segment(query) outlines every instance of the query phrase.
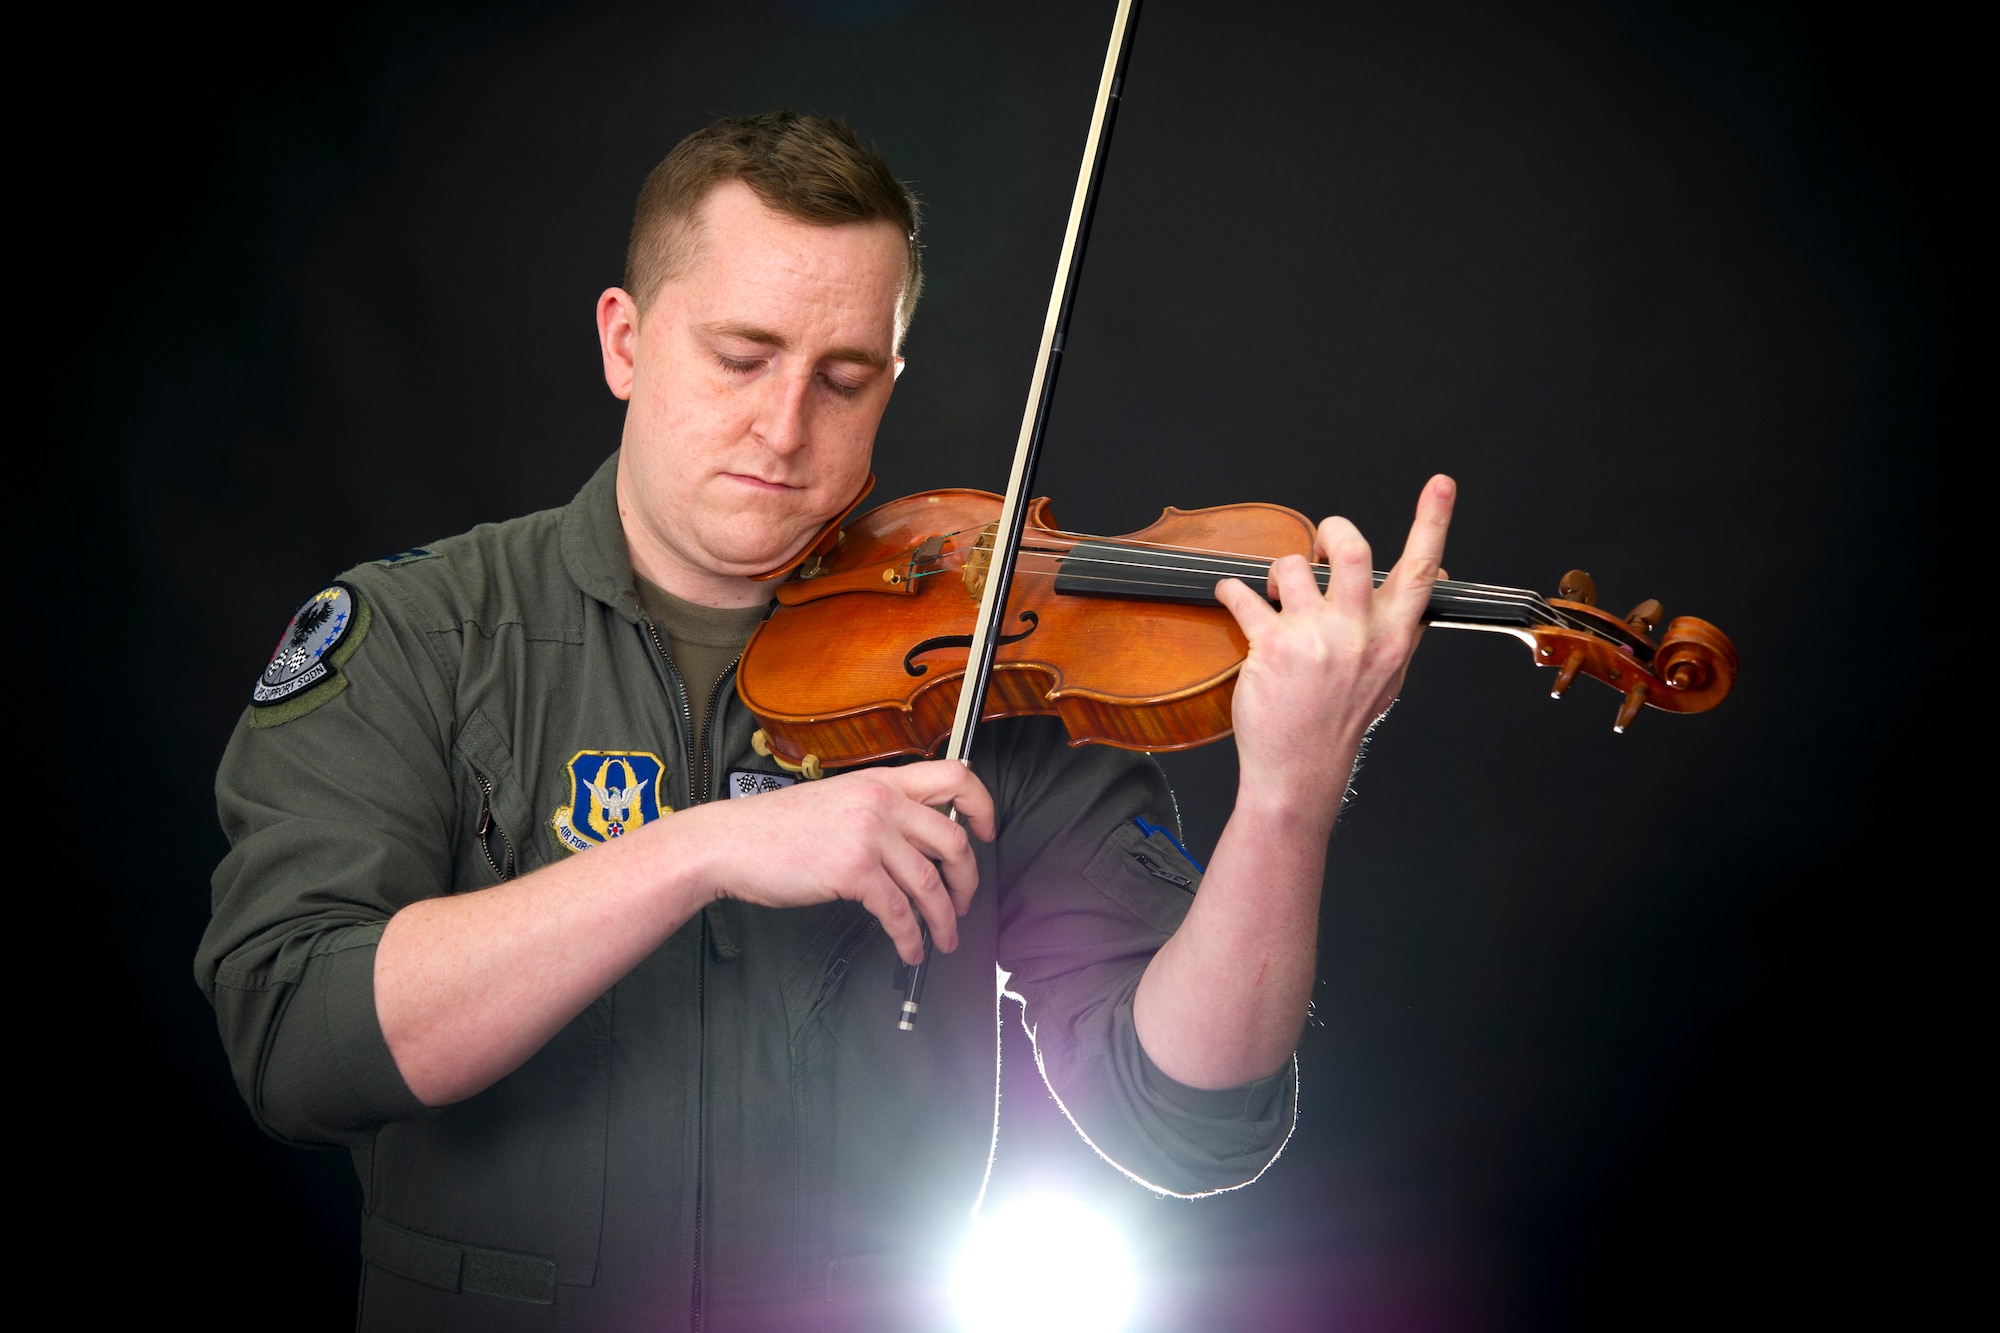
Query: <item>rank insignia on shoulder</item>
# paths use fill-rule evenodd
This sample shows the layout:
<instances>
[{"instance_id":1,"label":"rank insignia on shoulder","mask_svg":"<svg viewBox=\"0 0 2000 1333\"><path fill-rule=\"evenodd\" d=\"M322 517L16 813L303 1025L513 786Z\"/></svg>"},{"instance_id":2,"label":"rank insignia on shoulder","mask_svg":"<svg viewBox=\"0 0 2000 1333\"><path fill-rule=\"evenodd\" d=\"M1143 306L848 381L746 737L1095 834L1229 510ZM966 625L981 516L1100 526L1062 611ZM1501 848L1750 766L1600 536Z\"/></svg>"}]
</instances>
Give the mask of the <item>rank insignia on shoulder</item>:
<instances>
[{"instance_id":1,"label":"rank insignia on shoulder","mask_svg":"<svg viewBox=\"0 0 2000 1333\"><path fill-rule=\"evenodd\" d=\"M280 638L270 660L252 690L252 726L274 726L301 716L340 693L348 683L341 669L366 636L370 621L369 609L352 587L338 582L318 593L298 609Z\"/></svg>"},{"instance_id":2,"label":"rank insignia on shoulder","mask_svg":"<svg viewBox=\"0 0 2000 1333\"><path fill-rule=\"evenodd\" d=\"M797 779L791 776L751 770L729 770L726 785L726 791L729 798L736 799L784 789L796 783Z\"/></svg>"},{"instance_id":3,"label":"rank insignia on shoulder","mask_svg":"<svg viewBox=\"0 0 2000 1333\"><path fill-rule=\"evenodd\" d=\"M665 767L657 756L647 752L610 750L577 752L567 767L571 801L555 811L550 823L559 841L570 851L579 852L634 831L672 811L672 806L661 803L659 790Z\"/></svg>"},{"instance_id":4,"label":"rank insignia on shoulder","mask_svg":"<svg viewBox=\"0 0 2000 1333\"><path fill-rule=\"evenodd\" d=\"M434 557L435 553L426 548L414 548L380 558L374 563L384 566L397 566Z\"/></svg>"}]
</instances>

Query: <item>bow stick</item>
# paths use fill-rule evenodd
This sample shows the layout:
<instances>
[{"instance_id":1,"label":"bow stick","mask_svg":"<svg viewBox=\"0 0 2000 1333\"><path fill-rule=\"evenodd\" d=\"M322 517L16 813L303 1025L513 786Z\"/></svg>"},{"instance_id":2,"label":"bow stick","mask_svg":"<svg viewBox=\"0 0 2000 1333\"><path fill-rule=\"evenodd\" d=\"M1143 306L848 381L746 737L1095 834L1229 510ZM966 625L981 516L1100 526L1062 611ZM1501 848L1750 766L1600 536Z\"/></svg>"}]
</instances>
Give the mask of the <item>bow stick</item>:
<instances>
[{"instance_id":1,"label":"bow stick","mask_svg":"<svg viewBox=\"0 0 2000 1333\"><path fill-rule=\"evenodd\" d=\"M1031 381L1004 503L995 530L994 549L971 640L969 661L961 686L947 756L969 766L971 747L989 684L998 643L995 631L1008 600L1027 513L1025 500L1033 483L1079 280L1083 253L1098 197L1136 19L1138 0L1119 0ZM898 1024L901 1031L913 1030L931 950L928 928L924 929L924 960L908 970ZM962 818L954 806L947 814L957 824Z\"/></svg>"}]
</instances>

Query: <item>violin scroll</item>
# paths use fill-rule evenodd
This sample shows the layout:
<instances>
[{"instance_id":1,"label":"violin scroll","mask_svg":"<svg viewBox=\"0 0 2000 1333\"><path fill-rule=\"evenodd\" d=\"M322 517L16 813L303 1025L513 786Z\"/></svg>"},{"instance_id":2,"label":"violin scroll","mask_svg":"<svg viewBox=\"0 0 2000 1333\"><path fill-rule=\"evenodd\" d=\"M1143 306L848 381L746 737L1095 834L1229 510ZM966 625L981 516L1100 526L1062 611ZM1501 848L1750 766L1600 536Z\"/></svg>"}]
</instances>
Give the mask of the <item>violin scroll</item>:
<instances>
[{"instance_id":1,"label":"violin scroll","mask_svg":"<svg viewBox=\"0 0 2000 1333\"><path fill-rule=\"evenodd\" d=\"M1732 641L1712 624L1686 615L1665 623L1664 633L1654 637L1666 616L1658 600L1647 599L1620 620L1595 606L1597 590L1588 573L1573 569L1560 580L1561 595L1547 601L1560 622L1531 630L1537 664L1559 669L1550 697L1561 698L1579 674L1590 675L1624 694L1613 730L1623 734L1645 705L1676 713L1697 713L1714 707L1730 692L1740 667Z\"/></svg>"}]
</instances>

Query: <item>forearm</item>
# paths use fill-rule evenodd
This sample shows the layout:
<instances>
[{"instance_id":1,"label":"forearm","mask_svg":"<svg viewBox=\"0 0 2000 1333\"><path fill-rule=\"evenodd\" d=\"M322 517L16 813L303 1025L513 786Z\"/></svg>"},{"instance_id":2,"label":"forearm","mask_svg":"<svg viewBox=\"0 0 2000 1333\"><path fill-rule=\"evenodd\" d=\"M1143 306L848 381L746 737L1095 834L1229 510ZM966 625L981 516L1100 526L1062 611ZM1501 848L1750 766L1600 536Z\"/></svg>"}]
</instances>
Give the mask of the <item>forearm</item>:
<instances>
[{"instance_id":1,"label":"forearm","mask_svg":"<svg viewBox=\"0 0 2000 1333\"><path fill-rule=\"evenodd\" d=\"M508 883L471 893L416 902L392 916L377 947L373 973L377 1017L398 1069L420 1101L438 1107L472 1096L513 1070L698 912L706 899L699 867L688 856L689 812Z\"/></svg>"},{"instance_id":2,"label":"forearm","mask_svg":"<svg viewBox=\"0 0 2000 1333\"><path fill-rule=\"evenodd\" d=\"M911 963L921 957L920 913L940 950L956 948L956 924L978 882L968 834L933 808L949 802L964 813L971 833L988 840L995 834L991 797L963 764L939 762L857 772L745 801L705 803L511 883L457 897L433 898L405 907L391 918L377 949L373 979L381 1031L400 1073L419 1099L434 1107L471 1096L511 1071L721 893L761 907L789 908L847 898L867 906Z\"/></svg>"},{"instance_id":3,"label":"forearm","mask_svg":"<svg viewBox=\"0 0 2000 1333\"><path fill-rule=\"evenodd\" d=\"M1271 1075L1290 1057L1302 1029L1314 979L1318 910L1328 842L1338 805L1316 790L1307 800L1279 791L1259 790L1247 776L1186 921L1146 967L1134 1003L1134 1026L1149 1057L1168 1076L1195 1088L1229 1088Z\"/></svg>"},{"instance_id":4,"label":"forearm","mask_svg":"<svg viewBox=\"0 0 2000 1333\"><path fill-rule=\"evenodd\" d=\"M1296 1043L1311 992L1319 899L1326 847L1345 787L1328 784L1328 774L1348 775L1364 733L1384 714L1400 689L1439 568L1456 489L1449 477L1437 476L1426 485L1401 558L1376 589L1367 544L1349 521L1333 517L1320 524L1314 550L1327 556L1323 591L1305 560L1287 555L1272 564L1266 590L1280 602L1278 611L1233 578L1219 581L1215 595L1235 615L1249 646L1231 701L1241 770L1237 804L1187 919L1149 965L1135 998L1134 1026L1147 1053L1164 1073L1195 1088L1224 1088L1274 1073Z\"/></svg>"}]
</instances>

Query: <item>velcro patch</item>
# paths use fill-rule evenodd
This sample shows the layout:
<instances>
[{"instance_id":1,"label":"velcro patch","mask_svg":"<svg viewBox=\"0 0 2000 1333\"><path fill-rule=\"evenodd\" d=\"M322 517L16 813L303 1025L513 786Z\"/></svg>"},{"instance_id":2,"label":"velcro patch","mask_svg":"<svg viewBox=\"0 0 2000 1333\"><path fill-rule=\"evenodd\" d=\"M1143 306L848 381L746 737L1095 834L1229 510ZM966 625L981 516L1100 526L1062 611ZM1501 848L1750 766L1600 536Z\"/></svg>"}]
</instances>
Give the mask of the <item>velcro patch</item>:
<instances>
[{"instance_id":1,"label":"velcro patch","mask_svg":"<svg viewBox=\"0 0 2000 1333\"><path fill-rule=\"evenodd\" d=\"M752 770L735 769L728 772L726 784L727 794L732 800L784 789L795 784L797 779L793 777Z\"/></svg>"},{"instance_id":2,"label":"velcro patch","mask_svg":"<svg viewBox=\"0 0 2000 1333\"><path fill-rule=\"evenodd\" d=\"M365 637L370 621L369 609L351 586L337 582L318 593L298 609L278 641L271 658L252 690L253 724L260 727L276 725L311 711L345 689L346 679L340 670Z\"/></svg>"},{"instance_id":3,"label":"velcro patch","mask_svg":"<svg viewBox=\"0 0 2000 1333\"><path fill-rule=\"evenodd\" d=\"M620 750L578 751L567 767L571 801L555 810L550 824L564 848L576 853L623 836L674 811L660 796L666 770L659 757L649 752Z\"/></svg>"}]
</instances>

